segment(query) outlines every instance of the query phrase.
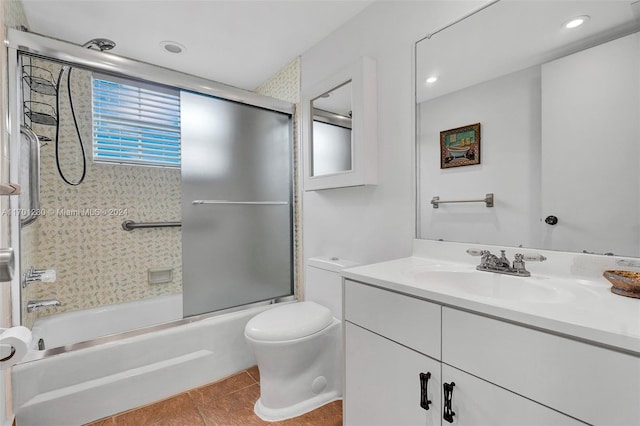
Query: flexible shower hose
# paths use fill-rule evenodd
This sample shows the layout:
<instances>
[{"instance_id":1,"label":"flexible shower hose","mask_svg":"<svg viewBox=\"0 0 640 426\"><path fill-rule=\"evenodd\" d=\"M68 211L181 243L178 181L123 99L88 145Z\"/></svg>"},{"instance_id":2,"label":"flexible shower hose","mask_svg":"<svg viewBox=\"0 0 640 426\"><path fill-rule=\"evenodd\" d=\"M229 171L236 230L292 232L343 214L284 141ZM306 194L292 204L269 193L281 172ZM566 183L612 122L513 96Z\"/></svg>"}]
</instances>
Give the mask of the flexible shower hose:
<instances>
[{"instance_id":1,"label":"flexible shower hose","mask_svg":"<svg viewBox=\"0 0 640 426\"><path fill-rule=\"evenodd\" d=\"M71 89L71 79L72 67L64 66L60 71L56 87L56 98L58 117L56 124L55 145L55 159L58 172L63 181L69 185L74 186L80 185L85 179L87 168L86 154L74 107ZM82 176L75 182L73 182L65 176L60 164L59 133L60 135L60 93L61 83L64 72L68 67L67 78L67 85L68 97L73 120L78 138L78 142L82 153Z\"/></svg>"}]
</instances>

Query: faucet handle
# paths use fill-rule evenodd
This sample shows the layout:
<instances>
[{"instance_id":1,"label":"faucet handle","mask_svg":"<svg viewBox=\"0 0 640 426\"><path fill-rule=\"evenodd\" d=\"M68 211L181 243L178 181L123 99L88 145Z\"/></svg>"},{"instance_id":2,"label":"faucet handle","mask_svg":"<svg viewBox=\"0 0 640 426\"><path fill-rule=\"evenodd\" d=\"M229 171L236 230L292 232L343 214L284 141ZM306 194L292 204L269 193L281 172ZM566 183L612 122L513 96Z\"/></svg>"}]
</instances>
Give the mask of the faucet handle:
<instances>
[{"instance_id":1,"label":"faucet handle","mask_svg":"<svg viewBox=\"0 0 640 426\"><path fill-rule=\"evenodd\" d=\"M49 282L47 283L55 282L56 278L56 273L55 269L36 269L31 265L28 270L23 275L22 284L22 288L26 288L28 284L39 282Z\"/></svg>"},{"instance_id":2,"label":"faucet handle","mask_svg":"<svg viewBox=\"0 0 640 426\"><path fill-rule=\"evenodd\" d=\"M541 262L546 260L547 258L544 256L540 254L534 253L530 253L526 254L523 254L521 258L525 261L537 261Z\"/></svg>"}]
</instances>

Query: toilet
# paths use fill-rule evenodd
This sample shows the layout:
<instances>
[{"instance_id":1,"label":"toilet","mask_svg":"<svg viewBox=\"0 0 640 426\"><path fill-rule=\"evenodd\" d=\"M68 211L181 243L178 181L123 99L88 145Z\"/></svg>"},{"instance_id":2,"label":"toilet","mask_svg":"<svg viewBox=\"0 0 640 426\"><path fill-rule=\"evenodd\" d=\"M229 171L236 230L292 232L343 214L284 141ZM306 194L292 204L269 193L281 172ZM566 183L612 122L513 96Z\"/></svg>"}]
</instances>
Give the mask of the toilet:
<instances>
[{"instance_id":1,"label":"toilet","mask_svg":"<svg viewBox=\"0 0 640 426\"><path fill-rule=\"evenodd\" d=\"M342 397L342 291L340 271L347 267L356 266L355 262L336 258L318 257L307 260L305 287L305 301L287 304L264 311L250 320L245 327L245 337L256 358L260 374L260 397L253 408L256 415L266 421L278 421L298 416Z\"/></svg>"}]
</instances>

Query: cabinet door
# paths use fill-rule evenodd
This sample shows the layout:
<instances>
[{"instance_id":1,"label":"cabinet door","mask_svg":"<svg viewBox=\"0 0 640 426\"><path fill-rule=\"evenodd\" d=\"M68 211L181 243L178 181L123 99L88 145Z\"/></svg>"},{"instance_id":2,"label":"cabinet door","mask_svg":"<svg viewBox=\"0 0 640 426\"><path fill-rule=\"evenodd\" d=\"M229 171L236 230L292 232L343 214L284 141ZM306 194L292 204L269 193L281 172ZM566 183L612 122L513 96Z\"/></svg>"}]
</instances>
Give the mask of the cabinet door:
<instances>
[{"instance_id":1,"label":"cabinet door","mask_svg":"<svg viewBox=\"0 0 640 426\"><path fill-rule=\"evenodd\" d=\"M419 353L351 323L345 321L345 351L346 359L344 424L351 426L399 425L441 425L441 395L442 383L440 379L440 363ZM427 399L431 401L428 411L421 407L421 390L420 373L431 373L427 385Z\"/></svg>"},{"instance_id":2,"label":"cabinet door","mask_svg":"<svg viewBox=\"0 0 640 426\"><path fill-rule=\"evenodd\" d=\"M453 414L453 423L443 420L441 425L478 426L476 425L513 426L528 425L532 426L549 425L585 425L579 421L497 386L444 364L442 364L442 382L449 384L454 383L451 398L451 410ZM446 398L443 398L443 408L446 408Z\"/></svg>"},{"instance_id":3,"label":"cabinet door","mask_svg":"<svg viewBox=\"0 0 640 426\"><path fill-rule=\"evenodd\" d=\"M595 425L640 425L640 357L619 352L479 315L444 307L442 311L443 324L442 345L443 362L569 415Z\"/></svg>"}]
</instances>

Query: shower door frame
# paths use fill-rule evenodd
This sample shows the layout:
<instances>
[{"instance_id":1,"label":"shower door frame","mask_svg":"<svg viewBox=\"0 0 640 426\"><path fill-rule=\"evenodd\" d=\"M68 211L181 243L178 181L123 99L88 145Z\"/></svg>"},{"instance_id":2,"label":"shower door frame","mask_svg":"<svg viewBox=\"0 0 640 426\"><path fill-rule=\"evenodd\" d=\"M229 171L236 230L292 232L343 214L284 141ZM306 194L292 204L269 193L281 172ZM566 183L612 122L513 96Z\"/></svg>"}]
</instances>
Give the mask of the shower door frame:
<instances>
[{"instance_id":1,"label":"shower door frame","mask_svg":"<svg viewBox=\"0 0 640 426\"><path fill-rule=\"evenodd\" d=\"M257 107L290 115L293 122L295 115L295 105L291 103L185 73L119 56L112 53L92 50L67 42L32 33L24 32L9 27L7 36L8 70L9 91L8 122L9 141L0 140L0 151L10 158L10 179L15 180L19 175L19 157L21 113L19 102L21 75L19 68L18 54L22 53L110 75L142 80ZM21 325L21 272L20 218L12 214L10 218L10 234L11 244L16 254L15 275L11 283L12 314L11 321L14 326ZM296 299L298 254L295 249L296 244L292 244L292 295L264 302L260 302L189 318L188 322L264 304L286 302ZM300 200L295 195L297 177L291 174L291 200ZM11 197L9 206L13 209L19 209L19 201L17 197ZM293 218L293 210L291 228L293 242L297 239L296 227ZM299 161L294 155L292 149L292 161ZM176 326L186 322L182 321L176 321ZM292 204L292 210L297 207Z\"/></svg>"}]
</instances>

